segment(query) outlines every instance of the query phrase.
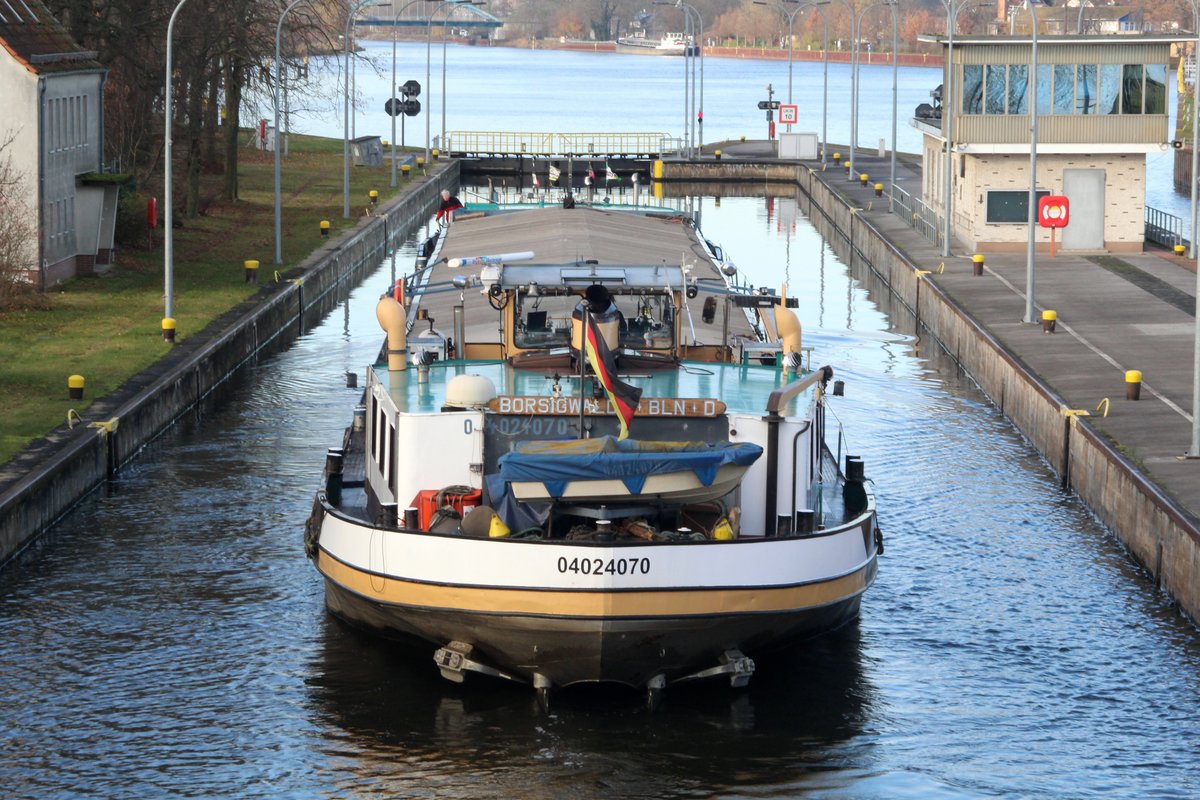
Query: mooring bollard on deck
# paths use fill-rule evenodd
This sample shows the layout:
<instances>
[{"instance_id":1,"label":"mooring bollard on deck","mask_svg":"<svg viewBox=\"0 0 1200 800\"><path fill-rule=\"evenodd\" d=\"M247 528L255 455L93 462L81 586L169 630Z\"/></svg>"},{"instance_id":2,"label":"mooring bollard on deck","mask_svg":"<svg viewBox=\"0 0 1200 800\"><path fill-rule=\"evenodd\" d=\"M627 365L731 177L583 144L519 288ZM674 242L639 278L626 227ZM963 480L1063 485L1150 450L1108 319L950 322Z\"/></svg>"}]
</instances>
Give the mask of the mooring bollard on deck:
<instances>
[{"instance_id":1,"label":"mooring bollard on deck","mask_svg":"<svg viewBox=\"0 0 1200 800\"><path fill-rule=\"evenodd\" d=\"M1042 325L1043 333L1053 334L1055 332L1057 316L1056 311L1052 310L1046 310L1042 312Z\"/></svg>"},{"instance_id":2,"label":"mooring bollard on deck","mask_svg":"<svg viewBox=\"0 0 1200 800\"><path fill-rule=\"evenodd\" d=\"M1125 372L1126 394L1126 400L1136 401L1140 399L1140 394L1142 379L1142 373L1138 370L1130 370Z\"/></svg>"}]
</instances>

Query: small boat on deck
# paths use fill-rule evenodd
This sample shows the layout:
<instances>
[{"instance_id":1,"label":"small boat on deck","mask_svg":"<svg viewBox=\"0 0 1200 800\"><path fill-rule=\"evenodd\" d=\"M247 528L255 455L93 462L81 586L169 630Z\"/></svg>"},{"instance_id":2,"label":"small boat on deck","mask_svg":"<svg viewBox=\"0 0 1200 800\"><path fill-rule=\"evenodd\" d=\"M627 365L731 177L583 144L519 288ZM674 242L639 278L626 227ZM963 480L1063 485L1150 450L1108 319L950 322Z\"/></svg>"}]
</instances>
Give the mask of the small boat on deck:
<instances>
[{"instance_id":1,"label":"small boat on deck","mask_svg":"<svg viewBox=\"0 0 1200 800\"><path fill-rule=\"evenodd\" d=\"M323 579L330 613L383 635L428 641L438 670L453 682L473 673L531 684L547 704L553 689L586 682L615 682L642 689L652 705L670 683L720 676L741 687L754 672L754 659L843 625L857 617L862 596L875 579L882 540L862 459L846 455L840 426L829 424L833 368L813 367L791 304L784 295L737 284L737 269L700 235L691 217L670 211L566 204L562 207L473 206L423 244L414 271L381 297L376 311L387 337L343 441L327 454L324 480L306 528L306 549Z\"/></svg>"}]
</instances>

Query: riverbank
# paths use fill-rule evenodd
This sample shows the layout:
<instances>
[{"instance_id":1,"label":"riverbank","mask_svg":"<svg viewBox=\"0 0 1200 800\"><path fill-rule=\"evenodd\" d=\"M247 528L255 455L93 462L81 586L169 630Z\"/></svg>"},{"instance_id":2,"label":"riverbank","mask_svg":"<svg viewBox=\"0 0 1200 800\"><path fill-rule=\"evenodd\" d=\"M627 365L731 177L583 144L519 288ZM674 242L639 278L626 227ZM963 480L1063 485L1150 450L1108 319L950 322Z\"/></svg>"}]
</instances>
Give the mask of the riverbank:
<instances>
[{"instance_id":1,"label":"riverbank","mask_svg":"<svg viewBox=\"0 0 1200 800\"><path fill-rule=\"evenodd\" d=\"M298 190L285 201L296 205L286 230L285 265L272 270L264 253L258 284L247 283L242 259L234 263L227 251L238 244L239 227L269 254L273 247L272 224L252 213L258 194L247 186L234 212L213 212L208 224L182 228L176 242L176 298L179 311L205 297L204 311L176 312L183 332L174 346L160 344L161 294L158 271L138 270L119 260L117 270L130 274L116 298L103 298L108 278L74 294L93 293L102 308L79 305L79 319L67 322L41 346L75 360L71 368L86 369L90 352L75 353L78 330L103 332L105 325L121 325L107 340L127 338L127 343L100 341L90 350L101 351L114 371L97 383L111 390L89 389L93 401L66 400L65 377L56 398L20 397L22 402L70 405L71 417L39 437L0 468L0 562L6 560L101 483L146 444L248 360L288 342L330 309L340 294L428 218L441 190L457 183L457 163L442 162L402 184L376 208L360 200L349 220L331 212L330 204L343 194L323 170L296 172L291 178ZM353 185L364 200L370 184L384 197L389 177L380 167L357 172ZM342 233L324 240L317 223L326 218ZM322 201L306 208L296 198L310 192ZM315 157L330 169L334 159L327 154ZM319 152L336 143L327 141L315 144ZM342 172L339 153L335 172ZM213 316L203 325L203 312ZM138 317L152 315L154 324Z\"/></svg>"},{"instance_id":2,"label":"riverbank","mask_svg":"<svg viewBox=\"0 0 1200 800\"><path fill-rule=\"evenodd\" d=\"M887 196L877 197L869 184L848 178L843 170L777 160L770 142L726 143L722 161L664 162L663 177L695 180L705 171L711 179L790 181L801 189L803 211L900 328L910 325L918 341L934 342L967 373L1044 457L1066 490L1074 491L1188 617L1200 620L1200 460L1185 458L1191 437L1191 374L1178 365L1192 363L1196 317L1194 264L1165 250L1151 248L1141 253L1096 256L1061 252L1050 259L1047 234L1039 233L1035 324L1024 323L1026 256L1022 253L987 253L981 274L975 274L971 254L956 246L953 258L942 257L938 246L914 229L910 213L889 211ZM923 178L918 158L898 158L897 185L918 193ZM891 165L872 151L856 152L856 169L883 181ZM1044 333L1041 313L1055 310L1057 319L1052 333ZM1126 378L1132 369L1140 372L1138 397L1133 397Z\"/></svg>"},{"instance_id":3,"label":"riverbank","mask_svg":"<svg viewBox=\"0 0 1200 800\"><path fill-rule=\"evenodd\" d=\"M91 402L116 390L126 380L168 354L173 348L160 336L163 311L163 262L162 229L150 230L138 245L121 247L115 267L102 275L78 278L43 295L42 307L0 314L0 355L10 379L0 382L0 406L7 410L0 420L0 464L7 462L74 412L87 418ZM188 219L177 211L174 238L175 315L180 343L222 315L294 267L324 243L318 223L328 220L335 235L356 223L370 204L367 193L375 189L384 204L425 179L420 175L395 189L390 188L390 162L374 167L354 167L351 173L352 218L344 220L342 141L292 134L281 172L282 265L274 265L274 153L243 145L239 154L239 200L221 200L223 174L203 175L200 216ZM67 376L79 374L86 379L82 400L68 397ZM258 261L257 283L247 281L244 262ZM131 202L140 209L157 190L147 187Z\"/></svg>"}]
</instances>

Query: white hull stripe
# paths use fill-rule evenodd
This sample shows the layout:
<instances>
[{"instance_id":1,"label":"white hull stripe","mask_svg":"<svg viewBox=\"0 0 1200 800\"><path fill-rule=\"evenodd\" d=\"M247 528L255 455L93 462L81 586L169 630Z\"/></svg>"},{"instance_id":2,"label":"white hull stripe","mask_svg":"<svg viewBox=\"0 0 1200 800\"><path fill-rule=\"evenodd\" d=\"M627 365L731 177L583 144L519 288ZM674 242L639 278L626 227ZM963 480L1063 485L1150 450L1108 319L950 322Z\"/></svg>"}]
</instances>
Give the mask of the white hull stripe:
<instances>
[{"instance_id":1,"label":"white hull stripe","mask_svg":"<svg viewBox=\"0 0 1200 800\"><path fill-rule=\"evenodd\" d=\"M327 513L322 523L320 546L332 559L354 570L388 579L446 586L503 587L536 591L585 591L602 592L722 589L729 586L768 589L806 585L853 574L872 558L870 539L859 525L837 533L811 538L723 542L671 545L605 546L492 540L379 530Z\"/></svg>"},{"instance_id":2,"label":"white hull stripe","mask_svg":"<svg viewBox=\"0 0 1200 800\"><path fill-rule=\"evenodd\" d=\"M348 591L380 604L475 613L595 618L662 617L684 617L792 611L823 607L862 593L874 578L873 560L853 573L822 582L772 588L763 587L615 592L559 591L424 584L367 573L335 559L323 550L318 557L317 568L327 579Z\"/></svg>"}]
</instances>

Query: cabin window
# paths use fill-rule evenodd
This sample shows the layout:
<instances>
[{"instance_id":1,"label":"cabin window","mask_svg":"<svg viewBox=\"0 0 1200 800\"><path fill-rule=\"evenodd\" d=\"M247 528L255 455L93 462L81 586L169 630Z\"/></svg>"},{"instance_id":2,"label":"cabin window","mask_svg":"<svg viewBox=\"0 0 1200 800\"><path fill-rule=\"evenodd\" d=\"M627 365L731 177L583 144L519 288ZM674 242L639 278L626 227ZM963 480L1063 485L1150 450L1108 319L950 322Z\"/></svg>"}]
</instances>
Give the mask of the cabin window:
<instances>
[{"instance_id":1,"label":"cabin window","mask_svg":"<svg viewBox=\"0 0 1200 800\"><path fill-rule=\"evenodd\" d=\"M537 287L518 289L514 314L514 345L522 349L545 349L566 347L572 345L572 321L580 300L579 292L557 293ZM619 347L634 349L673 347L674 311L670 296L663 293L618 294L614 293L612 299L616 307L617 342Z\"/></svg>"},{"instance_id":2,"label":"cabin window","mask_svg":"<svg viewBox=\"0 0 1200 800\"><path fill-rule=\"evenodd\" d=\"M395 497L396 493L395 450L396 428L389 424L386 427L386 445L383 474L384 480L393 498Z\"/></svg>"},{"instance_id":3,"label":"cabin window","mask_svg":"<svg viewBox=\"0 0 1200 800\"><path fill-rule=\"evenodd\" d=\"M1121 77L1121 66L1114 64L1099 65L1098 88L1099 97L1097 113L1104 114L1120 114L1120 109L1119 105Z\"/></svg>"},{"instance_id":4,"label":"cabin window","mask_svg":"<svg viewBox=\"0 0 1200 800\"><path fill-rule=\"evenodd\" d=\"M1009 65L1008 70L1008 114L1028 114L1028 65Z\"/></svg>"},{"instance_id":5,"label":"cabin window","mask_svg":"<svg viewBox=\"0 0 1200 800\"><path fill-rule=\"evenodd\" d=\"M1037 75L1037 114L1045 115L1167 114L1167 81L1166 66L1162 64L1090 64L1039 64ZM1029 113L1028 64L963 65L961 113L969 115L1023 115Z\"/></svg>"},{"instance_id":6,"label":"cabin window","mask_svg":"<svg viewBox=\"0 0 1200 800\"><path fill-rule=\"evenodd\" d=\"M1096 65L1090 64L1086 65L1078 65L1076 77L1076 112L1083 115L1095 114L1098 97L1096 82L1097 78Z\"/></svg>"},{"instance_id":7,"label":"cabin window","mask_svg":"<svg viewBox=\"0 0 1200 800\"><path fill-rule=\"evenodd\" d=\"M1150 64L1145 67L1145 114L1165 114L1167 100L1166 67L1161 64Z\"/></svg>"},{"instance_id":8,"label":"cabin window","mask_svg":"<svg viewBox=\"0 0 1200 800\"><path fill-rule=\"evenodd\" d=\"M986 69L986 92L985 113L990 114L1006 114L1006 95L1007 91L1006 80L1006 67L1002 65L988 65Z\"/></svg>"},{"instance_id":9,"label":"cabin window","mask_svg":"<svg viewBox=\"0 0 1200 800\"><path fill-rule=\"evenodd\" d=\"M1068 115L1073 113L1075 108L1075 92L1074 81L1075 69L1074 65L1059 65L1053 67L1053 79L1054 83L1053 96L1053 114Z\"/></svg>"},{"instance_id":10,"label":"cabin window","mask_svg":"<svg viewBox=\"0 0 1200 800\"><path fill-rule=\"evenodd\" d=\"M1143 65L1127 65L1123 65L1122 86L1122 114L1142 114L1143 85Z\"/></svg>"},{"instance_id":11,"label":"cabin window","mask_svg":"<svg viewBox=\"0 0 1200 800\"><path fill-rule=\"evenodd\" d=\"M386 414L382 407L376 404L376 409L374 431L374 460L382 473L384 461L385 433L387 424L386 419Z\"/></svg>"},{"instance_id":12,"label":"cabin window","mask_svg":"<svg viewBox=\"0 0 1200 800\"><path fill-rule=\"evenodd\" d=\"M1028 189L1010 191L1006 190L995 190L986 192L986 223L991 224L1028 224L1029 218ZM1036 195L1038 199L1049 194L1049 190L1037 190Z\"/></svg>"},{"instance_id":13,"label":"cabin window","mask_svg":"<svg viewBox=\"0 0 1200 800\"><path fill-rule=\"evenodd\" d=\"M983 76L983 67L979 65L966 65L963 69L963 94L962 111L966 114L982 114Z\"/></svg>"}]
</instances>

